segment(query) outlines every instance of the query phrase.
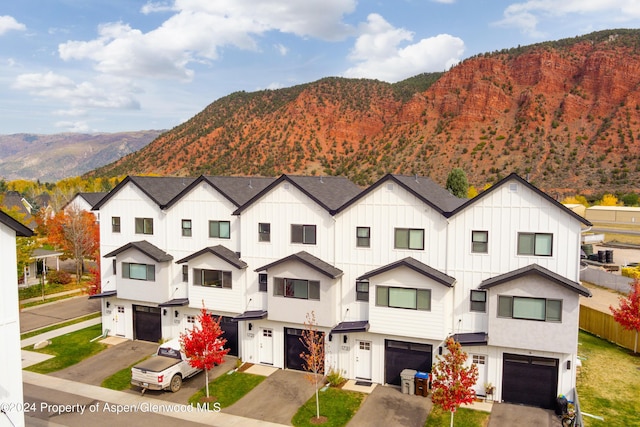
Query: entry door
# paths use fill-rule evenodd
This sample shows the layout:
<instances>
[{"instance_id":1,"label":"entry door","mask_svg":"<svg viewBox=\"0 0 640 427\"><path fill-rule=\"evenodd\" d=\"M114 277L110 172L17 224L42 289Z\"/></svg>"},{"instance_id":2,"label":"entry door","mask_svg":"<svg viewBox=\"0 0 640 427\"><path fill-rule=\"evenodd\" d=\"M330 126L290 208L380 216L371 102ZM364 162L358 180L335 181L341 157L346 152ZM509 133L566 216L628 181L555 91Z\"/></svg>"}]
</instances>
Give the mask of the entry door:
<instances>
[{"instance_id":1,"label":"entry door","mask_svg":"<svg viewBox=\"0 0 640 427\"><path fill-rule=\"evenodd\" d=\"M125 307L123 306L118 306L120 305L116 306L115 324L115 331L116 335L120 336L124 336L125 334Z\"/></svg>"},{"instance_id":2,"label":"entry door","mask_svg":"<svg viewBox=\"0 0 640 427\"><path fill-rule=\"evenodd\" d=\"M473 388L478 396L486 396L485 387L486 382L487 384L487 373L486 356L482 355L472 354L472 363L476 364L478 371L478 376L476 384Z\"/></svg>"},{"instance_id":3,"label":"entry door","mask_svg":"<svg viewBox=\"0 0 640 427\"><path fill-rule=\"evenodd\" d=\"M259 357L260 363L272 365L273 363L273 330L270 328L261 328L259 340Z\"/></svg>"},{"instance_id":4,"label":"entry door","mask_svg":"<svg viewBox=\"0 0 640 427\"><path fill-rule=\"evenodd\" d=\"M358 340L356 350L356 378L371 380L372 360L371 341L362 341Z\"/></svg>"}]
</instances>

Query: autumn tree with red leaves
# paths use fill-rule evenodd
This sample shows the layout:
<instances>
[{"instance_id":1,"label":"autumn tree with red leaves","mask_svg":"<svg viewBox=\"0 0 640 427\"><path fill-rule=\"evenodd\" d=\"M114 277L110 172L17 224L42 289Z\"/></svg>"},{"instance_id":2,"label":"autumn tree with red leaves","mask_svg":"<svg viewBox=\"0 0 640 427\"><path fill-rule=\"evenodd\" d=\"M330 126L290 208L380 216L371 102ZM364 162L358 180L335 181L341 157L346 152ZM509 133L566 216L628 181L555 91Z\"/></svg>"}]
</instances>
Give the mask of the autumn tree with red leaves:
<instances>
[{"instance_id":1,"label":"autumn tree with red leaves","mask_svg":"<svg viewBox=\"0 0 640 427\"><path fill-rule=\"evenodd\" d=\"M626 330L635 331L634 353L637 353L638 335L640 328L640 279L635 279L631 286L631 290L627 297L619 297L619 308L609 307L612 313L615 321L621 325Z\"/></svg>"},{"instance_id":2,"label":"autumn tree with red leaves","mask_svg":"<svg viewBox=\"0 0 640 427\"><path fill-rule=\"evenodd\" d=\"M459 406L472 403L476 396L473 386L476 384L478 376L478 369L476 363L468 367L465 364L468 355L462 349L460 343L456 342L451 336L446 340L445 345L447 352L442 356L437 357L438 361L434 366L432 372L433 377L432 384L432 402L443 410L451 412L451 418L450 425L453 427L454 414Z\"/></svg>"},{"instance_id":3,"label":"autumn tree with red leaves","mask_svg":"<svg viewBox=\"0 0 640 427\"><path fill-rule=\"evenodd\" d=\"M317 329L317 324L314 311L306 314L305 328L302 332L302 336L300 340L306 351L300 354L304 368L308 373L305 378L315 387L316 407L316 420L320 420L319 398L318 389L321 384L324 373L325 349L324 334Z\"/></svg>"},{"instance_id":4,"label":"autumn tree with red leaves","mask_svg":"<svg viewBox=\"0 0 640 427\"><path fill-rule=\"evenodd\" d=\"M223 364L225 355L230 351L224 347L227 341L225 338L220 338L224 332L220 326L220 316L216 319L210 314L207 311L203 304L200 314L196 317L198 321L191 330L180 334L180 340L181 346L191 366L205 371L205 385L207 401L209 398L209 388L208 371L216 365Z\"/></svg>"}]
</instances>

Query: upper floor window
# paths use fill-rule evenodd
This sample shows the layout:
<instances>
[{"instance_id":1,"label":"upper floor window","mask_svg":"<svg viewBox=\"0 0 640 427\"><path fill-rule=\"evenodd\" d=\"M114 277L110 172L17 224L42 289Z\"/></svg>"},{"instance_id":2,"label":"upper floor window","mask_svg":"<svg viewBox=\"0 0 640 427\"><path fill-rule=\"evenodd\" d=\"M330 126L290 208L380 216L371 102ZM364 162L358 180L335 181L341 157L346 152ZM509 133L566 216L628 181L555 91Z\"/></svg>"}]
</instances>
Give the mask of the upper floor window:
<instances>
[{"instance_id":1,"label":"upper floor window","mask_svg":"<svg viewBox=\"0 0 640 427\"><path fill-rule=\"evenodd\" d=\"M359 301L363 301L368 302L369 300L369 282L367 281L356 281L356 300Z\"/></svg>"},{"instance_id":2,"label":"upper floor window","mask_svg":"<svg viewBox=\"0 0 640 427\"><path fill-rule=\"evenodd\" d=\"M280 296L299 299L320 300L320 282L316 281L299 279L274 278L274 296Z\"/></svg>"},{"instance_id":3,"label":"upper floor window","mask_svg":"<svg viewBox=\"0 0 640 427\"><path fill-rule=\"evenodd\" d=\"M182 219L181 224L182 236L187 237L191 237L192 235L192 221L189 219Z\"/></svg>"},{"instance_id":4,"label":"upper floor window","mask_svg":"<svg viewBox=\"0 0 640 427\"><path fill-rule=\"evenodd\" d=\"M376 305L384 307L400 308L430 311L431 309L431 289L423 289L405 288L382 286L376 286Z\"/></svg>"},{"instance_id":5,"label":"upper floor window","mask_svg":"<svg viewBox=\"0 0 640 427\"><path fill-rule=\"evenodd\" d=\"M188 267L187 265L183 265L182 268L182 281L186 283L188 283Z\"/></svg>"},{"instance_id":6,"label":"upper floor window","mask_svg":"<svg viewBox=\"0 0 640 427\"><path fill-rule=\"evenodd\" d=\"M294 243L312 244L316 244L316 225L309 225L291 224L291 242Z\"/></svg>"},{"instance_id":7,"label":"upper floor window","mask_svg":"<svg viewBox=\"0 0 640 427\"><path fill-rule=\"evenodd\" d=\"M113 259L112 262L113 274L116 275L117 273L117 266L116 259Z\"/></svg>"},{"instance_id":8,"label":"upper floor window","mask_svg":"<svg viewBox=\"0 0 640 427\"><path fill-rule=\"evenodd\" d=\"M193 269L193 285L202 286L232 289L232 273L228 271L201 269Z\"/></svg>"},{"instance_id":9,"label":"upper floor window","mask_svg":"<svg viewBox=\"0 0 640 427\"><path fill-rule=\"evenodd\" d=\"M482 312L486 312L486 299L487 293L483 290L471 290L470 299L471 300L470 309L471 311Z\"/></svg>"},{"instance_id":10,"label":"upper floor window","mask_svg":"<svg viewBox=\"0 0 640 427\"><path fill-rule=\"evenodd\" d=\"M112 232L115 233L120 233L121 229L120 221L120 217L112 217L111 226L112 224Z\"/></svg>"},{"instance_id":11,"label":"upper floor window","mask_svg":"<svg viewBox=\"0 0 640 427\"><path fill-rule=\"evenodd\" d=\"M153 218L135 218L135 233L138 234L153 234Z\"/></svg>"},{"instance_id":12,"label":"upper floor window","mask_svg":"<svg viewBox=\"0 0 640 427\"><path fill-rule=\"evenodd\" d=\"M215 238L219 238L230 239L230 221L209 221L209 237Z\"/></svg>"},{"instance_id":13,"label":"upper floor window","mask_svg":"<svg viewBox=\"0 0 640 427\"><path fill-rule=\"evenodd\" d=\"M259 232L259 242L270 242L270 223L260 223L258 224Z\"/></svg>"},{"instance_id":14,"label":"upper floor window","mask_svg":"<svg viewBox=\"0 0 640 427\"><path fill-rule=\"evenodd\" d=\"M155 281L155 265L151 265L131 263L126 263L122 262L122 277L132 279L148 281Z\"/></svg>"},{"instance_id":15,"label":"upper floor window","mask_svg":"<svg viewBox=\"0 0 640 427\"><path fill-rule=\"evenodd\" d=\"M370 247L370 227L357 227L356 230L356 246L359 247Z\"/></svg>"},{"instance_id":16,"label":"upper floor window","mask_svg":"<svg viewBox=\"0 0 640 427\"><path fill-rule=\"evenodd\" d=\"M498 317L502 317L519 319L556 322L560 322L562 318L562 300L539 298L508 296L498 296Z\"/></svg>"},{"instance_id":17,"label":"upper floor window","mask_svg":"<svg viewBox=\"0 0 640 427\"><path fill-rule=\"evenodd\" d=\"M400 228L396 228L394 240L396 249L424 250L424 229L416 229Z\"/></svg>"},{"instance_id":18,"label":"upper floor window","mask_svg":"<svg viewBox=\"0 0 640 427\"><path fill-rule=\"evenodd\" d=\"M259 287L259 291L262 292L267 292L267 279L268 277L266 273L259 273L258 279Z\"/></svg>"},{"instance_id":19,"label":"upper floor window","mask_svg":"<svg viewBox=\"0 0 640 427\"><path fill-rule=\"evenodd\" d=\"M552 251L553 235L550 233L518 233L518 255L552 256Z\"/></svg>"},{"instance_id":20,"label":"upper floor window","mask_svg":"<svg viewBox=\"0 0 640 427\"><path fill-rule=\"evenodd\" d=\"M475 229L472 233L472 253L488 253L488 231L477 231Z\"/></svg>"}]
</instances>

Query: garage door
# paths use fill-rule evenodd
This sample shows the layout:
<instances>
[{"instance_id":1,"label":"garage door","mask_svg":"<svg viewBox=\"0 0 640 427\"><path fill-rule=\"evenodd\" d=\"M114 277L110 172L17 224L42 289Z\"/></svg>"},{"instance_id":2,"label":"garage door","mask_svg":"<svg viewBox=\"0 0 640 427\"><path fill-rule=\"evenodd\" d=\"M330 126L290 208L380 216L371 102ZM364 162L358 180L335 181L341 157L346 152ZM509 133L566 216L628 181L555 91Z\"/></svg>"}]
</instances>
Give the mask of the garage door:
<instances>
[{"instance_id":1,"label":"garage door","mask_svg":"<svg viewBox=\"0 0 640 427\"><path fill-rule=\"evenodd\" d=\"M405 369L412 369L425 372L430 372L432 364L432 346L428 344L423 344L390 340L385 340L385 380L386 384L401 385L400 373Z\"/></svg>"},{"instance_id":2,"label":"garage door","mask_svg":"<svg viewBox=\"0 0 640 427\"><path fill-rule=\"evenodd\" d=\"M509 403L522 404L549 409L554 409L556 400L558 379L558 359L554 359L514 354L503 354L503 363L502 400Z\"/></svg>"},{"instance_id":3,"label":"garage door","mask_svg":"<svg viewBox=\"0 0 640 427\"><path fill-rule=\"evenodd\" d=\"M162 338L161 317L161 309L158 307L152 307L133 305L133 314L134 330L135 334L134 339L154 342L158 342Z\"/></svg>"},{"instance_id":4,"label":"garage door","mask_svg":"<svg viewBox=\"0 0 640 427\"><path fill-rule=\"evenodd\" d=\"M289 369L300 370L305 371L304 362L300 355L307 352L307 351L301 341L303 329L285 328L285 367ZM323 331L318 334L324 335Z\"/></svg>"},{"instance_id":5,"label":"garage door","mask_svg":"<svg viewBox=\"0 0 640 427\"><path fill-rule=\"evenodd\" d=\"M234 322L231 317L222 316L220 322L220 326L223 332L225 333L221 336L227 340L225 347L230 349L228 354L234 356L238 356L238 322Z\"/></svg>"}]
</instances>

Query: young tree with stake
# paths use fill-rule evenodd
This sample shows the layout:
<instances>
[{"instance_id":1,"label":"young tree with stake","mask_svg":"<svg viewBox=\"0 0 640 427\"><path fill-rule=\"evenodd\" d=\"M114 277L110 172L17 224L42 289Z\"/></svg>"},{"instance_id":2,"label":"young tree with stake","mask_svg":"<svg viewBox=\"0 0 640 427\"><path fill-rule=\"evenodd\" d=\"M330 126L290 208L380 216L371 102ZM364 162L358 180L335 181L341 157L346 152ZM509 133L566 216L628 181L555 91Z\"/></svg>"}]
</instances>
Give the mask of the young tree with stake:
<instances>
[{"instance_id":1,"label":"young tree with stake","mask_svg":"<svg viewBox=\"0 0 640 427\"><path fill-rule=\"evenodd\" d=\"M302 336L300 340L307 352L300 353L300 356L303 360L303 367L308 373L306 376L307 380L315 387L316 407L316 419L320 419L319 400L318 388L321 384L321 381L324 375L325 345L324 338L324 334L317 329L317 324L314 311L306 314L305 328L302 332Z\"/></svg>"}]
</instances>

